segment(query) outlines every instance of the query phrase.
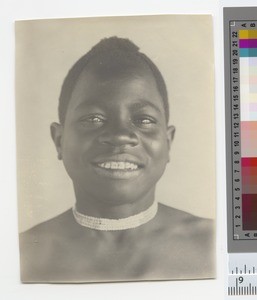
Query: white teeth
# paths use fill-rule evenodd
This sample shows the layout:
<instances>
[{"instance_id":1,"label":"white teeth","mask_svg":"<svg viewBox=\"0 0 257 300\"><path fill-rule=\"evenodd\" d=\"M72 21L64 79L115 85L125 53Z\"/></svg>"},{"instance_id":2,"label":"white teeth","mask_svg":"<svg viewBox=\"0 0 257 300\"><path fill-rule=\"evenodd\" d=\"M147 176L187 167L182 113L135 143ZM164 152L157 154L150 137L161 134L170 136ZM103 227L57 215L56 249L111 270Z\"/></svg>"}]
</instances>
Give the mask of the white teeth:
<instances>
[{"instance_id":1,"label":"white teeth","mask_svg":"<svg viewBox=\"0 0 257 300\"><path fill-rule=\"evenodd\" d=\"M111 169L118 169L118 163L114 162L112 162L111 165Z\"/></svg>"},{"instance_id":2,"label":"white teeth","mask_svg":"<svg viewBox=\"0 0 257 300\"><path fill-rule=\"evenodd\" d=\"M98 164L99 167L107 169L111 169L116 170L114 169L125 170L134 170L138 169L138 165L134 163L126 162L104 162L106 163L102 163Z\"/></svg>"}]
</instances>

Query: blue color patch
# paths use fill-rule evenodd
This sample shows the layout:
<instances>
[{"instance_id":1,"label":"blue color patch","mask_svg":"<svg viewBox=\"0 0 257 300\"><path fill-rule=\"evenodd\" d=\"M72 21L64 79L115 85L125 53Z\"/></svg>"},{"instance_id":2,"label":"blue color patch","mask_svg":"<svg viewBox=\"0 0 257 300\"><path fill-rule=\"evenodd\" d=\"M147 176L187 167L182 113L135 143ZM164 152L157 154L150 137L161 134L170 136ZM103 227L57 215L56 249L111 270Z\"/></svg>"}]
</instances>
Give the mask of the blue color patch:
<instances>
[{"instance_id":1,"label":"blue color patch","mask_svg":"<svg viewBox=\"0 0 257 300\"><path fill-rule=\"evenodd\" d=\"M240 53L240 57L257 57L257 48L243 48L239 49Z\"/></svg>"}]
</instances>

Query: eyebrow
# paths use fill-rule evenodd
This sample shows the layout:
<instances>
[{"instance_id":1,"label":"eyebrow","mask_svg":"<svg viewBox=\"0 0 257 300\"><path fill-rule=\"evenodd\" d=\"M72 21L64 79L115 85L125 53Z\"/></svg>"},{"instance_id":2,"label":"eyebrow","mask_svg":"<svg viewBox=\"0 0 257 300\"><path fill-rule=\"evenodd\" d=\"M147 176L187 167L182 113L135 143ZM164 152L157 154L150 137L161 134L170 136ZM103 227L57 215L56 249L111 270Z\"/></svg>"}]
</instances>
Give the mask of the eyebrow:
<instances>
[{"instance_id":1,"label":"eyebrow","mask_svg":"<svg viewBox=\"0 0 257 300\"><path fill-rule=\"evenodd\" d=\"M151 107L160 113L161 113L161 112L160 108L153 103L145 99L139 99L138 102L132 104L131 107L131 108L135 110L143 108L147 106L150 106Z\"/></svg>"},{"instance_id":2,"label":"eyebrow","mask_svg":"<svg viewBox=\"0 0 257 300\"><path fill-rule=\"evenodd\" d=\"M93 100L89 100L91 101L82 102L75 106L74 110L76 111L80 111L80 110L88 107L92 107L96 106L95 103L97 101Z\"/></svg>"},{"instance_id":3,"label":"eyebrow","mask_svg":"<svg viewBox=\"0 0 257 300\"><path fill-rule=\"evenodd\" d=\"M149 106L155 110L160 113L162 113L161 109L156 105L148 100L144 99L139 99L134 103L128 106L133 110L137 110ZM91 101L85 102L80 103L79 105L75 107L75 111L80 111L80 110L85 108L86 107L94 107L98 106L97 100L95 100L91 99Z\"/></svg>"}]
</instances>

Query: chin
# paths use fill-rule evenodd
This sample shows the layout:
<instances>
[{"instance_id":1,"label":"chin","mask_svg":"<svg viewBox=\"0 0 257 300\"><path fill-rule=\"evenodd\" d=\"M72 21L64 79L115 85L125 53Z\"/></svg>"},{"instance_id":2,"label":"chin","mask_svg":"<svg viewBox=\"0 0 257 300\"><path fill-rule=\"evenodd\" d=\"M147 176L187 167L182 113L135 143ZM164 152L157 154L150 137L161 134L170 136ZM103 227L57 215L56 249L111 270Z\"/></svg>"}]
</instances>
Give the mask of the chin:
<instances>
[{"instance_id":1,"label":"chin","mask_svg":"<svg viewBox=\"0 0 257 300\"><path fill-rule=\"evenodd\" d=\"M121 182L117 182L113 184L102 186L102 188L100 192L98 189L98 193L94 197L103 203L115 205L131 204L133 203L140 202L140 200L147 199L154 199L155 184L143 188L143 185L135 182L130 184L120 183Z\"/></svg>"}]
</instances>

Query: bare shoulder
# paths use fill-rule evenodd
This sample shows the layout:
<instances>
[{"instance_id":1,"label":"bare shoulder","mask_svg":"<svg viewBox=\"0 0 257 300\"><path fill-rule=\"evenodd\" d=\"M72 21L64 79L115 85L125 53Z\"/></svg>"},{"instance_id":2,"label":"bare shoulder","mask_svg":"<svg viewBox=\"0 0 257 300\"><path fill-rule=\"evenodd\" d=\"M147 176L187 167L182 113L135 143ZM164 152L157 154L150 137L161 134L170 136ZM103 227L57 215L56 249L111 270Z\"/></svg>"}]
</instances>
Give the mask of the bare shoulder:
<instances>
[{"instance_id":1,"label":"bare shoulder","mask_svg":"<svg viewBox=\"0 0 257 300\"><path fill-rule=\"evenodd\" d=\"M178 270L184 270L182 276L186 278L211 278L215 277L215 225L214 220L198 217L183 211L179 210L160 204L158 215L160 226L162 229L163 235L166 241L166 246L170 251L171 256L166 255L167 263L171 263L174 269L174 264L176 265Z\"/></svg>"},{"instance_id":2,"label":"bare shoulder","mask_svg":"<svg viewBox=\"0 0 257 300\"><path fill-rule=\"evenodd\" d=\"M26 231L21 233L20 236L21 237L27 238L34 235L41 235L45 233L46 232L51 233L49 232L53 230L55 231L57 230L58 231L62 229L64 225L72 219L72 214L71 209L70 209L52 218L37 225Z\"/></svg>"},{"instance_id":3,"label":"bare shoulder","mask_svg":"<svg viewBox=\"0 0 257 300\"><path fill-rule=\"evenodd\" d=\"M214 256L214 222L208 219L200 218L179 210L160 204L156 217L145 225L134 230L120 233L96 233L79 226L75 221L71 210L36 226L20 235L21 271L21 277L24 282L67 282L76 278L80 281L92 280L92 275L99 279L97 272L106 272L104 278L110 278L112 273L114 278L133 278L136 269L142 275L141 279L184 279L211 278L215 277ZM125 276L120 270L124 270L129 273ZM113 261L109 258L113 256ZM120 268L121 264L125 268Z\"/></svg>"},{"instance_id":4,"label":"bare shoulder","mask_svg":"<svg viewBox=\"0 0 257 300\"><path fill-rule=\"evenodd\" d=\"M37 281L37 278L44 278L44 271L46 268L50 269L49 266L53 261L49 261L49 256L58 249L62 250L61 244L65 240L64 236L68 236L70 233L63 229L71 227L66 225L70 223L71 215L71 210L65 212L30 229L20 234L19 238L20 248L21 280L24 282Z\"/></svg>"},{"instance_id":5,"label":"bare shoulder","mask_svg":"<svg viewBox=\"0 0 257 300\"><path fill-rule=\"evenodd\" d=\"M158 212L162 225L168 228L171 224L174 230L181 234L186 235L195 235L201 237L208 235L214 231L214 227L215 225L213 219L203 218L199 217L191 214L184 211L180 210L167 206L163 204L159 204L159 208Z\"/></svg>"}]
</instances>

